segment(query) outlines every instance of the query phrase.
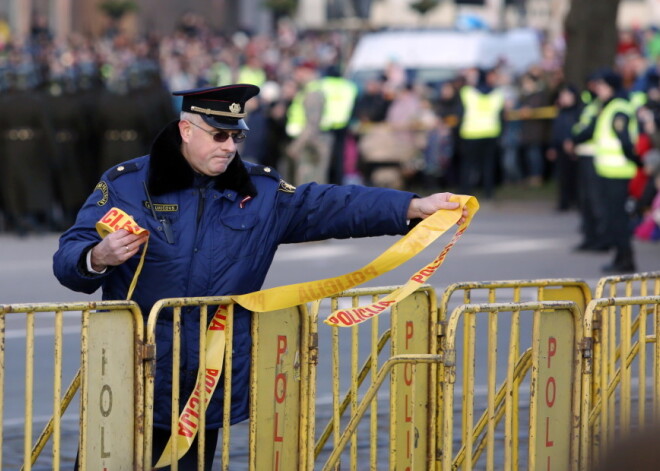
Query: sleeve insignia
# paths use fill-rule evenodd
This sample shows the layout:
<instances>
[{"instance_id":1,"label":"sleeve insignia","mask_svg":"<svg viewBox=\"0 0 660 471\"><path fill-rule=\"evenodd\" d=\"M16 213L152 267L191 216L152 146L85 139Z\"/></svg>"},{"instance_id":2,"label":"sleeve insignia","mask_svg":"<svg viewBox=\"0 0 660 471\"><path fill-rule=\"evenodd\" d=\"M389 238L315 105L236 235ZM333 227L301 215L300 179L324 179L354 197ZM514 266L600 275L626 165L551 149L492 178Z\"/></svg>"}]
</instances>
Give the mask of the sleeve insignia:
<instances>
[{"instance_id":1,"label":"sleeve insignia","mask_svg":"<svg viewBox=\"0 0 660 471\"><path fill-rule=\"evenodd\" d=\"M104 181L100 181L96 186L94 190L94 191L99 190L101 191L101 199L95 203L99 206L104 206L108 201L108 186L106 182Z\"/></svg>"},{"instance_id":2,"label":"sleeve insignia","mask_svg":"<svg viewBox=\"0 0 660 471\"><path fill-rule=\"evenodd\" d=\"M280 179L278 190L283 192L290 193L294 193L296 189L296 187L288 183L282 179Z\"/></svg>"}]
</instances>

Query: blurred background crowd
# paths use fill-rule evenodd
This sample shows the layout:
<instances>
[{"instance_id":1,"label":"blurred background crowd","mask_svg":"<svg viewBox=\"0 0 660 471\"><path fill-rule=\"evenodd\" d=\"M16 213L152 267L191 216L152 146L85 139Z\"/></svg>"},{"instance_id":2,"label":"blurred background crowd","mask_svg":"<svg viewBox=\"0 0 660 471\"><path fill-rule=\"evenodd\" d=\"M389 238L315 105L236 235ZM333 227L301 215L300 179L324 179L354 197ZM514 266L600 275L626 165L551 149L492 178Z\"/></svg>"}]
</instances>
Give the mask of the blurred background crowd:
<instances>
[{"instance_id":1,"label":"blurred background crowd","mask_svg":"<svg viewBox=\"0 0 660 471\"><path fill-rule=\"evenodd\" d=\"M58 42L44 22L35 21L28 37L13 37L8 27L0 25L0 231L22 234L65 230L105 169L148 152L152 140L164 125L177 118L178 102L170 91L237 83L252 83L262 88L248 110L249 137L239 150L242 158L276 168L293 185L312 180L335 184L360 183L421 191L447 190L479 196L483 202L496 197L501 186L556 187L556 210L585 210L586 181L580 167L579 121L589 120L584 111L599 100L593 81L604 80L629 105L629 118L635 127L633 143L638 160L636 173L627 185L626 210L638 228L653 213L660 169L655 153L660 155L660 33L654 28L619 32L615 68L596 71L582 83L567 83L562 72L565 44L540 40L542 57L520 74L503 61L490 68L469 67L442 81L415 80L393 59L382 73L356 80L344 74L354 36L338 31L299 31L292 22L281 21L271 35L224 34L209 27L201 15L185 14L171 35L129 36L113 30L96 39L75 35ZM657 218L637 236L651 241L660 238Z\"/></svg>"}]
</instances>

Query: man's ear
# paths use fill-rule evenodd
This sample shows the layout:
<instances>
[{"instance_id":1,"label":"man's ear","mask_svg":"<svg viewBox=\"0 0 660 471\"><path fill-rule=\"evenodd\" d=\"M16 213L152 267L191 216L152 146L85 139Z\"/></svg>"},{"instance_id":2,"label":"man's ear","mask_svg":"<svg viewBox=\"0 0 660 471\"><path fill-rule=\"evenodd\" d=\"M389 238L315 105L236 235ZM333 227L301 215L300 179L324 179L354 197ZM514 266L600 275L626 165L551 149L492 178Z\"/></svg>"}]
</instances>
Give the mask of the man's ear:
<instances>
[{"instance_id":1,"label":"man's ear","mask_svg":"<svg viewBox=\"0 0 660 471\"><path fill-rule=\"evenodd\" d=\"M183 142L188 143L190 139L190 135L192 131L192 127L190 123L188 121L184 120L179 120L178 125L181 137Z\"/></svg>"}]
</instances>

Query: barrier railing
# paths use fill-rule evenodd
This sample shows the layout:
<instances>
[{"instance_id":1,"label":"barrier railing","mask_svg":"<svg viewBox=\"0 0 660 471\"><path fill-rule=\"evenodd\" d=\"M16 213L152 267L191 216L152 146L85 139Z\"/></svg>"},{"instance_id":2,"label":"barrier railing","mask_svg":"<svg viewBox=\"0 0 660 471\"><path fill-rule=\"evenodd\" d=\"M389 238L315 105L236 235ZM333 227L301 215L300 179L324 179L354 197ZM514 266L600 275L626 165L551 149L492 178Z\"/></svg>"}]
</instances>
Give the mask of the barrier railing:
<instances>
[{"instance_id":1,"label":"barrier railing","mask_svg":"<svg viewBox=\"0 0 660 471\"><path fill-rule=\"evenodd\" d=\"M566 279L496 281L454 284L446 288L438 304L433 288L427 286L369 322L345 329L318 324L320 313L374 301L397 287L354 289L307 305L252 316L253 349L250 388L250 423L242 429L229 426L233 352L232 304L228 297L183 298L158 301L149 317L145 344L142 317L135 303L121 301L0 306L0 389L5 389L6 322L9 314L25 314L23 469L31 469L50 438L53 470L61 469L61 417L79 387L81 391L79 454L80 469L151 469L156 320L165 308L172 320L172 429L176 431L182 396L178 390L182 309L192 305L200 315L200 352L206 351L205 329L219 304L228 309L221 385L225 399L218 469L335 469L341 464L354 471L366 461L373 470L389 462L389 469L506 469L533 468L586 469L597 462L615 441L660 415L660 348L657 341L660 298L660 272L602 278L598 283L594 300L585 281ZM51 312L53 344L52 417L34 445L33 405L35 390L35 332L45 329L34 324ZM62 386L63 319L70 310L81 314L81 374L75 375L65 393ZM317 390L321 373L330 386L328 398ZM233 456L235 438L248 449L248 454ZM199 433L197 447L202 460L205 436ZM0 419L9 406L3 393ZM173 441L169 457L177 457L177 444ZM200 354L199 371L205 371L205 356ZM4 434L0 434L0 468L3 463L2 449ZM204 430L205 418L201 413L198 429ZM453 409L460 400L460 415ZM178 469L175 458L170 469ZM126 423L134 424L129 434Z\"/></svg>"},{"instance_id":2,"label":"barrier railing","mask_svg":"<svg viewBox=\"0 0 660 471\"><path fill-rule=\"evenodd\" d=\"M653 272L647 272L632 274L617 275L600 278L594 291L594 298L621 297L660 295L660 270Z\"/></svg>"},{"instance_id":3,"label":"barrier railing","mask_svg":"<svg viewBox=\"0 0 660 471\"><path fill-rule=\"evenodd\" d=\"M62 431L62 416L80 388L79 469L128 469L142 462L143 426L142 354L143 326L140 310L135 303L124 301L105 301L87 303L45 303L0 305L0 388L3 392L0 410L0 423L4 410L15 410L23 406L25 410L23 434L23 456L22 469L31 470L47 443L51 439L51 470L61 469ZM5 396L7 315L16 316L20 314L25 316L24 393L22 404L12 404ZM75 354L80 356L81 368L76 372L63 396L62 391L65 325L64 313L80 313L82 323L71 325L81 337L81 348L75 347ZM52 415L33 446L35 392L39 393L39 402L43 401L43 389L35 386L35 381L52 382ZM40 342L39 353L44 356L35 361L37 354L35 335L53 337L52 351L44 351L44 342ZM4 427L0 437L0 467L3 467L2 458ZM43 358L52 358L52 369L44 363ZM113 349L115 340L122 343L122 350ZM16 469L18 463L11 463L9 467Z\"/></svg>"},{"instance_id":4,"label":"barrier railing","mask_svg":"<svg viewBox=\"0 0 660 471\"><path fill-rule=\"evenodd\" d=\"M471 470L478 463L486 469L519 469L523 467L519 434L521 419L521 386L529 374L529 400L527 458L527 469L578 469L579 453L580 381L582 356L574 346L581 343L581 312L575 303L568 301L546 301L540 302L468 304L457 307L448 320L443 345L445 374L442 380L444 413L440 470L460 469ZM454 401L457 378L462 379L463 388L460 392L462 412L458 454L454 454ZM487 390L486 408L476 422L475 384L484 384ZM497 351L501 347L508 351L506 373L498 375ZM525 312L530 312L532 319L531 332L524 335L520 325ZM477 344L478 316L486 316L485 327L478 331L488 339L486 344ZM500 337L500 318L509 313L507 326L508 340ZM503 455L496 456L496 431L503 433ZM462 363L457 363L457 340L462 335ZM523 339L532 339L528 346ZM485 364L477 361L486 357Z\"/></svg>"},{"instance_id":5,"label":"barrier railing","mask_svg":"<svg viewBox=\"0 0 660 471\"><path fill-rule=\"evenodd\" d=\"M306 429L309 384L307 371L311 362L309 326L305 308L301 306L273 312L252 314L253 349L250 388L250 424L247 438L249 450L248 463L241 463L248 469L303 469L306 457L300 450L305 448L300 444L306 437L302 431ZM181 308L193 306L199 308L200 324L199 351L199 372L206 372L206 329L213 315L208 309L224 305L227 310L225 331L226 335L221 380L223 391L223 420L219 469L230 470L230 449L233 437L230 423L233 353L233 333L232 316L235 303L228 297L202 297L166 299L157 302L150 313L147 329L147 345L155 351L156 341L156 323L163 310L171 308L172 320L172 385L171 408L173 438L179 431L177 423L181 409L181 400L186 401L188 397L180 397ZM144 469L152 469L152 441L155 364L151 363L146 370L146 400ZM203 463L205 439L205 414L199 414L197 441L198 462ZM172 440L170 451L171 470L175 471L179 468L176 458L179 450L177 440ZM199 391L199 403L204 404L207 398L206 388L202 387ZM259 442L259 453L255 452Z\"/></svg>"},{"instance_id":6,"label":"barrier railing","mask_svg":"<svg viewBox=\"0 0 660 471\"><path fill-rule=\"evenodd\" d=\"M584 322L584 335L588 345L592 345L593 358L584 374L589 376L587 382L592 386L584 391L584 410L583 414L584 432L583 453L585 457L585 465L597 463L601 457L616 440L624 439L636 428L642 428L652 420L660 419L660 347L657 336L660 325L660 296L638 296L634 297L600 298L591 301L586 312ZM651 377L651 386L646 382ZM634 402L638 405L635 411Z\"/></svg>"},{"instance_id":7,"label":"barrier railing","mask_svg":"<svg viewBox=\"0 0 660 471\"><path fill-rule=\"evenodd\" d=\"M426 468L434 456L437 401L437 367L441 359L437 352L437 306L434 290L428 286L420 289L389 311L371 319L369 323L354 326L348 329L330 328L330 346L332 381L332 413L315 444L314 455L316 460L322 459L323 450L332 438L332 444L322 468L326 470L335 469L342 457L348 461L348 469L357 469L358 464L368 462L371 469L375 469L388 459L391 469L412 469L416 467ZM356 307L367 297L370 303L396 287L353 289L330 298L329 310L335 310L344 302ZM389 386L389 409L383 411L376 396ZM316 328L322 303L315 303L311 311L312 331ZM368 436L362 441L367 444L364 452L358 450L359 436ZM368 427L358 430L358 425L363 418L368 418ZM346 391L341 391L341 377L348 383ZM388 456L378 456L383 449L389 450ZM312 471L314 462L310 460L308 469ZM389 421L389 426L382 426L382 421ZM316 384L314 373L310 384ZM351 348L342 348L346 342ZM387 386L385 381L389 376L390 382ZM381 446L387 440L388 446Z\"/></svg>"}]
</instances>

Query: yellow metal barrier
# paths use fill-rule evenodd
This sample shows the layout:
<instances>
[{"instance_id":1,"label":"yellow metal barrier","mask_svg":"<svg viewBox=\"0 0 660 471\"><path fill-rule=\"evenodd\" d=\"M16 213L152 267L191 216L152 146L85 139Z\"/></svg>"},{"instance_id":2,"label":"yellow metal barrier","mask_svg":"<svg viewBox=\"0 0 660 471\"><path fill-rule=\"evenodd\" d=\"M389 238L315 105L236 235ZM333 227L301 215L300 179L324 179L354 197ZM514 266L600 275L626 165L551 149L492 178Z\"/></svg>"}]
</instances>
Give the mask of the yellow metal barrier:
<instances>
[{"instance_id":1,"label":"yellow metal barrier","mask_svg":"<svg viewBox=\"0 0 660 471\"><path fill-rule=\"evenodd\" d=\"M444 376L441 380L443 391L443 416L440 470L462 469L471 470L478 464L488 470L500 469L513 470L522 468L520 436L521 423L528 419L527 469L579 469L579 428L582 355L575 346L581 344L581 312L576 303L568 301L545 301L540 302L468 304L457 307L448 320L442 347ZM454 400L456 383L463 384L460 393L462 411L460 440L454 438ZM475 389L485 385L487 398L484 411L476 422L477 408ZM525 418L521 413L523 386L529 380L529 414ZM497 353L500 348L508 352L507 366L498 370ZM530 314L532 323L526 335L522 327L526 311ZM504 443L496 448L496 431L504 435ZM462 339L462 363L457 363L457 353ZM459 446L458 454L452 453L455 440ZM506 317L506 327L502 328L502 317ZM508 336L498 334L503 330L507 332ZM476 322L485 315L484 322Z\"/></svg>"},{"instance_id":2,"label":"yellow metal barrier","mask_svg":"<svg viewBox=\"0 0 660 471\"><path fill-rule=\"evenodd\" d=\"M250 421L247 439L249 448L248 462L244 465L251 470L260 469L303 469L308 455L303 453L308 417L309 366L315 359L309 356L315 346L310 340L308 317L304 306L270 312L253 314L252 321L253 347L250 392ZM235 465L230 468L230 452L232 441L232 431L229 424L231 401L232 341L233 336L232 317L234 304L230 297L168 298L157 302L150 313L147 328L147 346L155 351L156 341L156 322L163 309L172 308L173 339L172 346L173 361L172 376L172 429L176 434L181 400L189 399L179 395L179 365L181 350L180 330L181 326L181 308L187 306L198 306L200 314L200 346L199 371L205 371L205 331L213 312L209 313L209 307L228 306L226 338L222 376L224 409L221 442L221 462L217 469L236 469ZM144 469L152 469L153 397L154 393L155 363L151 362L146 369L145 376L146 403ZM198 440L198 463L203 466L205 434L205 414L200 414ZM199 402L203 404L206 398L205 388L201 388ZM177 442L173 439L171 453L174 458L177 453ZM171 469L175 471L179 468L176 459L172 459ZM259 443L259 454L255 451Z\"/></svg>"},{"instance_id":3,"label":"yellow metal barrier","mask_svg":"<svg viewBox=\"0 0 660 471\"><path fill-rule=\"evenodd\" d=\"M594 291L594 298L617 297L622 297L660 295L660 270L653 272L648 272L604 277L599 280Z\"/></svg>"},{"instance_id":4,"label":"yellow metal barrier","mask_svg":"<svg viewBox=\"0 0 660 471\"><path fill-rule=\"evenodd\" d=\"M536 280L515 280L472 282L460 282L449 285L443 292L440 304L440 318L443 322L452 308L452 301L454 306L458 305L455 299L457 293L463 293L462 299L458 300L458 304L467 304L474 303L473 294L480 296L484 302L492 303L499 302L563 301L574 301L583 312L591 298L591 289L585 281L576 279L538 279Z\"/></svg>"},{"instance_id":5,"label":"yellow metal barrier","mask_svg":"<svg viewBox=\"0 0 660 471\"><path fill-rule=\"evenodd\" d=\"M371 470L383 467L384 461L389 460L389 469L427 469L434 459L437 400L437 367L441 359L437 352L437 307L434 290L425 286L393 308L389 314L390 322L386 325L387 313L372 318L368 324L342 329L330 327L330 339L332 383L332 414L315 445L314 460L325 460L322 470L334 470L343 456L348 462L347 469L356 470L359 464L368 462ZM341 302L359 306L361 297L371 297L371 302L390 292L396 287L350 290L330 298L330 311L339 308ZM379 408L377 393L382 393L389 376L389 408L386 413ZM316 330L322 303L318 302L312 306L310 323L314 337L318 337ZM364 442L368 444L365 456L358 456L358 436L365 436ZM368 416L368 426L358 429L361 420ZM341 392L341 379L347 382L347 391ZM314 461L309 459L307 470L314 470ZM385 449L389 449L389 457L378 455ZM386 448L382 443L388 439L380 435L389 435L389 443ZM316 373L312 373L310 384L315 385ZM313 390L310 403L313 408L315 394ZM384 420L389 420L389 428L382 425ZM310 412L310 419L318 415ZM332 436L332 446L327 446ZM310 430L316 429L312 422Z\"/></svg>"},{"instance_id":6,"label":"yellow metal barrier","mask_svg":"<svg viewBox=\"0 0 660 471\"><path fill-rule=\"evenodd\" d=\"M79 462L80 469L106 469L129 470L142 461L143 429L142 351L143 323L140 311L136 304L128 301L105 301L88 303L49 303L0 305L0 388L3 392L0 407L0 422L2 422L2 411L19 409L21 404L11 403L15 398L6 396L5 379L6 326L8 314L16 318L18 314L25 315L24 407L23 458L22 469L31 470L51 436L52 460L50 464L53 470L61 470L61 418L80 387L81 391L80 411ZM81 350L81 369L75 374L67 390L62 396L64 313L81 313ZM50 380L52 377L52 417L33 446L33 439L35 389L35 380ZM49 378L35 377L36 334L54 337L53 350L47 356L53 359L52 375L47 367ZM4 428L0 436L0 468L2 464ZM44 362L39 358L36 365L44 376ZM121 342L122 348L117 350L115 342Z\"/></svg>"},{"instance_id":7,"label":"yellow metal barrier","mask_svg":"<svg viewBox=\"0 0 660 471\"><path fill-rule=\"evenodd\" d=\"M585 457L584 465L597 463L607 449L617 440L628 436L634 429L643 427L654 419L660 419L660 347L657 337L660 324L660 295L650 296L616 297L594 299L589 303L584 320L585 344L591 347L593 357L585 371L589 377L586 384L591 384L583 391L584 399L582 453ZM608 283L624 282L627 292L631 290L630 283L642 279L648 281L650 277L634 275L622 280L607 280ZM634 404L635 400L638 406L635 411Z\"/></svg>"}]
</instances>

